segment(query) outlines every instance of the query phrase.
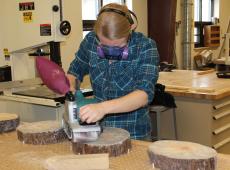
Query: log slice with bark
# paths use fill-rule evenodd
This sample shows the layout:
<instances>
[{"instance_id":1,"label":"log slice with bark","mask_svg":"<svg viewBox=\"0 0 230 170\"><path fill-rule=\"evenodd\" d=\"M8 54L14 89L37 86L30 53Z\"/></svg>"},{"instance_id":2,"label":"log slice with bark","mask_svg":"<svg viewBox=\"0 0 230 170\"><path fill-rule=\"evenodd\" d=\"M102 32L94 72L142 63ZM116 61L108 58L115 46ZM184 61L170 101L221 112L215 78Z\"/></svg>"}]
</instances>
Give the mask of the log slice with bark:
<instances>
[{"instance_id":1,"label":"log slice with bark","mask_svg":"<svg viewBox=\"0 0 230 170\"><path fill-rule=\"evenodd\" d=\"M17 114L5 113L0 113L0 133L12 131L16 129L16 128L19 124L19 116Z\"/></svg>"},{"instance_id":2,"label":"log slice with bark","mask_svg":"<svg viewBox=\"0 0 230 170\"><path fill-rule=\"evenodd\" d=\"M217 156L217 152L213 149L209 147L195 143L189 142L180 141L166 140L161 140L163 141L158 141L153 143L149 146L148 151L149 157L151 161L155 168L158 168L162 170L215 170L216 168Z\"/></svg>"},{"instance_id":3,"label":"log slice with bark","mask_svg":"<svg viewBox=\"0 0 230 170\"><path fill-rule=\"evenodd\" d=\"M61 142L67 139L67 137L62 127L60 122L56 121L39 121L41 122L36 122L28 123L21 125L17 128L17 133L18 139L24 143L29 144L39 145L50 144Z\"/></svg>"},{"instance_id":4,"label":"log slice with bark","mask_svg":"<svg viewBox=\"0 0 230 170\"><path fill-rule=\"evenodd\" d=\"M128 153L131 148L131 143L130 136L129 132L125 130L120 128L104 127L102 132L97 140L93 142L72 142L72 148L74 153L77 154L91 154L104 153L108 153L110 157L117 156L121 155L122 154Z\"/></svg>"}]
</instances>

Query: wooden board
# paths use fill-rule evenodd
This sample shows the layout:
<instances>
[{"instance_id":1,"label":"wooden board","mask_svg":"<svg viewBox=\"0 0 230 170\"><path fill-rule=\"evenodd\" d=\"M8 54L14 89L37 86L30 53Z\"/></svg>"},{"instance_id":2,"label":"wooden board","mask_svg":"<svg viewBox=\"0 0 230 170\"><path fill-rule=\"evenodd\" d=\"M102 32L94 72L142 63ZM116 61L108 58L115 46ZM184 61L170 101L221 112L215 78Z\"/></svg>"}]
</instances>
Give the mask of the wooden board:
<instances>
[{"instance_id":1,"label":"wooden board","mask_svg":"<svg viewBox=\"0 0 230 170\"><path fill-rule=\"evenodd\" d=\"M72 170L76 169L81 170L108 170L109 168L109 158L108 154L98 154L80 155L72 155L68 154L70 155L64 155L54 156L47 159L44 167L48 170Z\"/></svg>"},{"instance_id":2,"label":"wooden board","mask_svg":"<svg viewBox=\"0 0 230 170\"><path fill-rule=\"evenodd\" d=\"M41 144L48 144L61 142L67 139L67 137L62 127L61 128L61 123L57 121L41 121L39 122L27 123L19 126L17 129L17 133L18 139L24 143L29 144L36 144L34 145Z\"/></svg>"},{"instance_id":3,"label":"wooden board","mask_svg":"<svg viewBox=\"0 0 230 170\"><path fill-rule=\"evenodd\" d=\"M180 141L166 140L162 140L164 141L159 141L155 142L149 146L148 154L149 154L150 159L154 166L154 167L159 168L162 170L177 170L181 169L192 170L198 169L207 170L215 170L217 166L216 164L217 160L217 152L213 149L206 146L195 143L189 142Z\"/></svg>"},{"instance_id":4,"label":"wooden board","mask_svg":"<svg viewBox=\"0 0 230 170\"><path fill-rule=\"evenodd\" d=\"M16 129L16 128L19 124L19 119L18 115L9 113L0 113L0 133L12 131Z\"/></svg>"},{"instance_id":5,"label":"wooden board","mask_svg":"<svg viewBox=\"0 0 230 170\"><path fill-rule=\"evenodd\" d=\"M109 156L118 156L122 154L128 153L129 149L131 149L131 143L130 136L129 132L123 129L118 128L104 127L102 134L99 136L98 140L94 142L82 143L80 142L72 143L72 148L74 153L77 154L88 154L105 153L109 153Z\"/></svg>"}]
</instances>

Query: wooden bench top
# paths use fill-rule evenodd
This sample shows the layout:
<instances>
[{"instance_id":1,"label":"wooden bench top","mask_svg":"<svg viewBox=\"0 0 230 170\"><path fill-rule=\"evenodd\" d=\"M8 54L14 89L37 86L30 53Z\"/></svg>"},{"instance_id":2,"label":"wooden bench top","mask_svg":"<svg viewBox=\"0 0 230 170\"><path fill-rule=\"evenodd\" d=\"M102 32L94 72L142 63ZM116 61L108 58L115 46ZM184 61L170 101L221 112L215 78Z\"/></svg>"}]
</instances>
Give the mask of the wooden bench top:
<instances>
[{"instance_id":1,"label":"wooden bench top","mask_svg":"<svg viewBox=\"0 0 230 170\"><path fill-rule=\"evenodd\" d=\"M166 87L166 91L170 93L175 96L181 96L197 98L204 99L209 99L214 100L219 99L230 96L230 79L219 78L216 76L216 72L212 70L206 71L183 70L182 70L174 70L171 72L160 72L158 83L164 84Z\"/></svg>"}]
</instances>

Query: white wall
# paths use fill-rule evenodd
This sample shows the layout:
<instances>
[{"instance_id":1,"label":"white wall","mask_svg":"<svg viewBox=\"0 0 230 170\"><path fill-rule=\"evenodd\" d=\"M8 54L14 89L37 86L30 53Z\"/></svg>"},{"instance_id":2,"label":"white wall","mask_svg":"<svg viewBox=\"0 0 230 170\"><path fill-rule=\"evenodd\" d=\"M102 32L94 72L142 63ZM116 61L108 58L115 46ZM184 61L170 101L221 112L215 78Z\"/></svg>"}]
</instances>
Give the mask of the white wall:
<instances>
[{"instance_id":1,"label":"white wall","mask_svg":"<svg viewBox=\"0 0 230 170\"><path fill-rule=\"evenodd\" d=\"M0 28L0 66L2 66L3 62L3 53L1 49L2 49L2 41L1 30L1 26ZM1 13L0 14L0 23L1 21ZM0 10L1 11L1 8Z\"/></svg>"},{"instance_id":2,"label":"white wall","mask_svg":"<svg viewBox=\"0 0 230 170\"><path fill-rule=\"evenodd\" d=\"M230 1L228 0L220 0L220 11L219 9L220 13L220 27L222 38L227 31L228 24L230 24L230 11L229 9L230 5ZM216 56L218 56L219 55L221 46L216 50ZM221 44L222 46L223 42L224 39L221 40ZM223 56L223 54L220 55ZM230 29L229 32L230 34Z\"/></svg>"},{"instance_id":3,"label":"white wall","mask_svg":"<svg viewBox=\"0 0 230 170\"><path fill-rule=\"evenodd\" d=\"M146 35L148 34L147 27L147 0L132 0L133 2L132 1L132 6L133 10L137 16L138 20L138 26L136 30L137 31L144 33Z\"/></svg>"},{"instance_id":4,"label":"white wall","mask_svg":"<svg viewBox=\"0 0 230 170\"><path fill-rule=\"evenodd\" d=\"M2 48L3 48L2 45L2 28L0 25L0 66L5 65L4 60L4 58ZM2 5L0 5L0 23L4 23L1 21L3 20L3 16L1 12L2 12Z\"/></svg>"}]
</instances>

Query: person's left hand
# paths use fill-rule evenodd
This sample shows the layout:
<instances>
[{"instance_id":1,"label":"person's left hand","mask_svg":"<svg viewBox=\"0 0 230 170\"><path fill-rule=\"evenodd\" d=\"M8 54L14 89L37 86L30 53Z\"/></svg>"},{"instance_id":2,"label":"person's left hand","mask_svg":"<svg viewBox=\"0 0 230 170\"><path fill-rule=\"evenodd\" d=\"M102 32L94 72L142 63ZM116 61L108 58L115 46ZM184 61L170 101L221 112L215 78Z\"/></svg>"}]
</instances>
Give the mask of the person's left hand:
<instances>
[{"instance_id":1,"label":"person's left hand","mask_svg":"<svg viewBox=\"0 0 230 170\"><path fill-rule=\"evenodd\" d=\"M91 123L95 122L103 118L105 114L103 111L102 107L101 107L100 103L96 103L98 104L89 104L81 107L79 111L79 116L82 122Z\"/></svg>"}]
</instances>

